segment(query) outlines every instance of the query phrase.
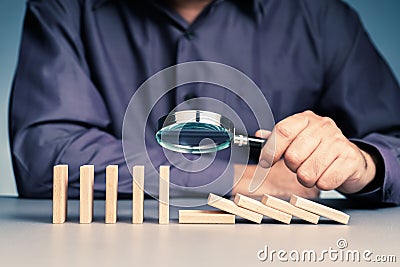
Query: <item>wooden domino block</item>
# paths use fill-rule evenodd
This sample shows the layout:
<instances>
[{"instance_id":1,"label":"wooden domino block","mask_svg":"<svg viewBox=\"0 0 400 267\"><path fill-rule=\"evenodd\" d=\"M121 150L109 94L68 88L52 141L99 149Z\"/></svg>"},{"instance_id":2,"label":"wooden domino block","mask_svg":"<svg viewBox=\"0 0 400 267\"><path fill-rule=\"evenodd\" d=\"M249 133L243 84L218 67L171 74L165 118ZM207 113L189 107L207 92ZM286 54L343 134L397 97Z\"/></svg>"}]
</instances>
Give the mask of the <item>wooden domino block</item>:
<instances>
[{"instance_id":1,"label":"wooden domino block","mask_svg":"<svg viewBox=\"0 0 400 267\"><path fill-rule=\"evenodd\" d=\"M80 223L83 224L91 223L93 216L93 208L94 174L94 165L85 165L80 167Z\"/></svg>"},{"instance_id":2,"label":"wooden domino block","mask_svg":"<svg viewBox=\"0 0 400 267\"><path fill-rule=\"evenodd\" d=\"M292 216L292 215L286 213L273 208L267 206L256 200L240 194L236 194L234 201L237 205L241 207L261 214L287 224L291 224L290 223Z\"/></svg>"},{"instance_id":3,"label":"wooden domino block","mask_svg":"<svg viewBox=\"0 0 400 267\"><path fill-rule=\"evenodd\" d=\"M208 205L224 211L238 216L254 222L257 223L261 223L263 216L263 215L253 211L237 206L233 201L226 199L214 194L210 193L208 199Z\"/></svg>"},{"instance_id":4,"label":"wooden domino block","mask_svg":"<svg viewBox=\"0 0 400 267\"><path fill-rule=\"evenodd\" d=\"M235 215L226 213L224 212L208 210L179 210L179 223L182 224L235 224Z\"/></svg>"},{"instance_id":5,"label":"wooden domino block","mask_svg":"<svg viewBox=\"0 0 400 267\"><path fill-rule=\"evenodd\" d=\"M65 222L67 218L67 206L68 192L67 194L68 188L68 165L56 165L53 169L53 224L61 224Z\"/></svg>"},{"instance_id":6,"label":"wooden domino block","mask_svg":"<svg viewBox=\"0 0 400 267\"><path fill-rule=\"evenodd\" d=\"M144 166L134 166L133 169L133 202L132 219L132 223L135 224L139 224L143 223L143 218L144 190Z\"/></svg>"},{"instance_id":7,"label":"wooden domino block","mask_svg":"<svg viewBox=\"0 0 400 267\"><path fill-rule=\"evenodd\" d=\"M343 224L347 224L349 220L350 216L348 214L323 205L312 201L307 199L305 199L295 195L293 195L290 200L290 203L295 206L302 209L312 212L319 215L330 219Z\"/></svg>"},{"instance_id":8,"label":"wooden domino block","mask_svg":"<svg viewBox=\"0 0 400 267\"><path fill-rule=\"evenodd\" d=\"M160 166L160 171L159 198L159 224L169 224L169 173L170 169L169 166Z\"/></svg>"},{"instance_id":9,"label":"wooden domino block","mask_svg":"<svg viewBox=\"0 0 400 267\"><path fill-rule=\"evenodd\" d=\"M118 165L110 165L106 167L106 190L105 213L105 223L109 224L113 224L116 223L117 219L117 207L118 185Z\"/></svg>"},{"instance_id":10,"label":"wooden domino block","mask_svg":"<svg viewBox=\"0 0 400 267\"><path fill-rule=\"evenodd\" d=\"M305 210L298 208L287 202L278 198L265 194L264 193L263 199L262 197L261 203L272 208L279 210L297 217L314 224L317 224L319 220L320 216Z\"/></svg>"}]
</instances>

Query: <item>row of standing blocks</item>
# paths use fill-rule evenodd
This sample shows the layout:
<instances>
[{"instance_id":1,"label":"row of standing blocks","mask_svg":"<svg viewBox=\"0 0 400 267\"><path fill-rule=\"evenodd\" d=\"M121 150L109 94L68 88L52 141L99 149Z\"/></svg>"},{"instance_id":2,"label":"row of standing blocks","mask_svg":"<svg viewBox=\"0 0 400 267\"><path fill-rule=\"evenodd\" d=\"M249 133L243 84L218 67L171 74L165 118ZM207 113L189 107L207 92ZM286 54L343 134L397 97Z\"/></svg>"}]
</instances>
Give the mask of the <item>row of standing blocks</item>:
<instances>
[{"instance_id":1,"label":"row of standing blocks","mask_svg":"<svg viewBox=\"0 0 400 267\"><path fill-rule=\"evenodd\" d=\"M345 213L301 197L293 195L288 202L275 197L265 194L261 201L256 200L240 194L236 194L234 201L210 193L207 204L219 210L179 210L179 223L234 224L236 216L249 220L256 223L261 223L263 215L289 225L293 216L314 224L318 223L320 216L330 219L343 224L347 224L350 217ZM55 165L53 176L53 223L58 224L63 223L67 220L68 172L68 165ZM85 165L80 167L80 223L91 223L93 216L94 165ZM106 186L105 223L116 223L117 217L118 171L118 165L111 165L106 167ZM144 166L133 166L133 188L132 223L137 224L143 223L144 181ZM169 224L169 166L160 166L159 205L159 224Z\"/></svg>"},{"instance_id":2,"label":"row of standing blocks","mask_svg":"<svg viewBox=\"0 0 400 267\"><path fill-rule=\"evenodd\" d=\"M65 222L67 217L68 181L68 165L56 165L53 169L53 224L61 224ZM91 223L93 218L94 188L94 165L84 165L80 167L80 223L85 224ZM117 219L118 174L118 165L110 165L106 167L106 190L105 213L105 223L116 223ZM144 166L133 166L133 184L132 193L133 198L132 223L138 224L143 223L143 217L144 211L143 207L144 201ZM159 211L159 224L169 224L169 166L160 166Z\"/></svg>"}]
</instances>

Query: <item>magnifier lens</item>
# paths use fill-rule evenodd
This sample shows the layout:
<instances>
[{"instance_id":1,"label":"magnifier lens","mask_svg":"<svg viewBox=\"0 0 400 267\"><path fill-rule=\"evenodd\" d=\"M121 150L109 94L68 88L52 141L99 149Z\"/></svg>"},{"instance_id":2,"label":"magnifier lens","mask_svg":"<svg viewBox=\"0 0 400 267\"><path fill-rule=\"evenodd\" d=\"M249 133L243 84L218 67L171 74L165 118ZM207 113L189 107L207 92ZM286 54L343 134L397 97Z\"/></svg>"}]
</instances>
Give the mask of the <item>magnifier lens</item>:
<instances>
[{"instance_id":1,"label":"magnifier lens","mask_svg":"<svg viewBox=\"0 0 400 267\"><path fill-rule=\"evenodd\" d=\"M183 123L177 123L161 128L156 134L156 138L159 144L164 147L171 150L184 153L207 153L214 152L229 147L232 139L232 133L225 128L224 127L212 124L200 122L187 122Z\"/></svg>"}]
</instances>

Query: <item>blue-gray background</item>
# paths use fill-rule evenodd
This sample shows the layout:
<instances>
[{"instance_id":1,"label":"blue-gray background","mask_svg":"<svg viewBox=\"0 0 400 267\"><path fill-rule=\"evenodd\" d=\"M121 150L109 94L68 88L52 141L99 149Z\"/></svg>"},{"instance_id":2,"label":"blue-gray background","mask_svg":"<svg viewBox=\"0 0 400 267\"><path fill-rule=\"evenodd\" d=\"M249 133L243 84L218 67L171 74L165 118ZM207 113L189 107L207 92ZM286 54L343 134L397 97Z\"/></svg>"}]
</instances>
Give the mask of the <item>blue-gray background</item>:
<instances>
[{"instance_id":1,"label":"blue-gray background","mask_svg":"<svg viewBox=\"0 0 400 267\"><path fill-rule=\"evenodd\" d=\"M12 172L9 150L7 125L8 103L10 90L12 79L16 64L21 32L23 16L25 8L25 0L1 0L0 3L0 195L17 195ZM400 17L398 13L400 10L400 0L345 0L349 3L358 11L375 44L389 63L398 79L400 78Z\"/></svg>"}]
</instances>

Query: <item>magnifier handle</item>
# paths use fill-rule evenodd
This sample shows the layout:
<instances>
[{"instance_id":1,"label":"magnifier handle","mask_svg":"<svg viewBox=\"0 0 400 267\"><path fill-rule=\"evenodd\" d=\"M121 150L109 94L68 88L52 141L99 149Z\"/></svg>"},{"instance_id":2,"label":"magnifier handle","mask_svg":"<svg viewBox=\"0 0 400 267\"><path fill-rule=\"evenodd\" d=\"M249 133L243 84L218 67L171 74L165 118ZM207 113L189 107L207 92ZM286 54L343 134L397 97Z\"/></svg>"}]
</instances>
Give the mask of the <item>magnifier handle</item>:
<instances>
[{"instance_id":1,"label":"magnifier handle","mask_svg":"<svg viewBox=\"0 0 400 267\"><path fill-rule=\"evenodd\" d=\"M267 140L267 139L260 138L256 137L251 137L240 135L235 135L234 139L234 143L239 146L249 145L251 149L254 149L261 150L265 144Z\"/></svg>"},{"instance_id":2,"label":"magnifier handle","mask_svg":"<svg viewBox=\"0 0 400 267\"><path fill-rule=\"evenodd\" d=\"M267 140L267 139L260 138L256 137L248 137L248 140L250 148L253 149L261 150L265 144Z\"/></svg>"}]
</instances>

